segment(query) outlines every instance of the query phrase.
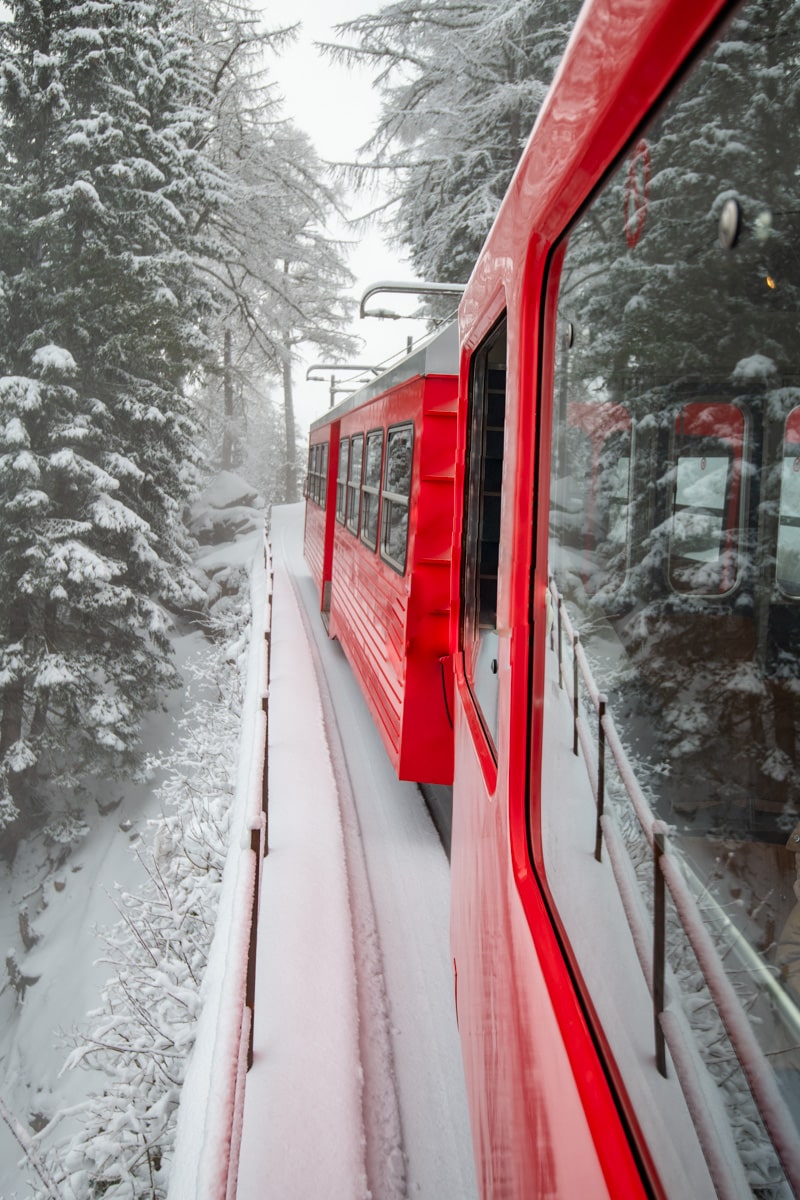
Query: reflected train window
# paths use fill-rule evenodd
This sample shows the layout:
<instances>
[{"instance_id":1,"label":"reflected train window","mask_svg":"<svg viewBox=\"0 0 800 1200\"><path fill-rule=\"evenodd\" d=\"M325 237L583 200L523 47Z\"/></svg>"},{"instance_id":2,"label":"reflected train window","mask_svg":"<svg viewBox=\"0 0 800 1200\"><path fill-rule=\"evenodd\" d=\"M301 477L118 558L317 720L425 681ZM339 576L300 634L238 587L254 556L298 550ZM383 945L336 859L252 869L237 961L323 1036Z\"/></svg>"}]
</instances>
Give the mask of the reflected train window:
<instances>
[{"instance_id":1,"label":"reflected train window","mask_svg":"<svg viewBox=\"0 0 800 1200\"><path fill-rule=\"evenodd\" d=\"M788 596L800 598L800 407L792 410L786 420L782 465L776 564L776 580L779 588Z\"/></svg>"}]
</instances>

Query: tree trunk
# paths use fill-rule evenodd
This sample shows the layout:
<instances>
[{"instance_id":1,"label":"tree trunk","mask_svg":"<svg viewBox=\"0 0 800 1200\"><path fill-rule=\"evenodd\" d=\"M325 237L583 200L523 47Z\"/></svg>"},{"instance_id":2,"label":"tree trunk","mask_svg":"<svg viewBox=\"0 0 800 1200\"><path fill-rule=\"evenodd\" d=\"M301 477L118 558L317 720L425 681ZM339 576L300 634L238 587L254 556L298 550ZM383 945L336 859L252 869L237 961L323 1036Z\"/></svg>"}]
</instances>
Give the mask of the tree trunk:
<instances>
[{"instance_id":1,"label":"tree trunk","mask_svg":"<svg viewBox=\"0 0 800 1200\"><path fill-rule=\"evenodd\" d=\"M0 720L0 761L4 758L12 746L21 738L25 698L25 681L22 675L4 689L2 713ZM28 628L28 619L25 607L21 602L11 604L9 619L8 644L12 645L22 642Z\"/></svg>"},{"instance_id":2,"label":"tree trunk","mask_svg":"<svg viewBox=\"0 0 800 1200\"><path fill-rule=\"evenodd\" d=\"M294 412L290 352L290 346L285 344L286 355L283 366L283 382L286 444L284 497L285 503L293 503L297 498L296 443L296 436Z\"/></svg>"},{"instance_id":3,"label":"tree trunk","mask_svg":"<svg viewBox=\"0 0 800 1200\"><path fill-rule=\"evenodd\" d=\"M231 470L233 466L233 393L232 362L232 339L230 330L225 329L224 335L223 382L224 412L224 423L222 453L222 469Z\"/></svg>"}]
</instances>

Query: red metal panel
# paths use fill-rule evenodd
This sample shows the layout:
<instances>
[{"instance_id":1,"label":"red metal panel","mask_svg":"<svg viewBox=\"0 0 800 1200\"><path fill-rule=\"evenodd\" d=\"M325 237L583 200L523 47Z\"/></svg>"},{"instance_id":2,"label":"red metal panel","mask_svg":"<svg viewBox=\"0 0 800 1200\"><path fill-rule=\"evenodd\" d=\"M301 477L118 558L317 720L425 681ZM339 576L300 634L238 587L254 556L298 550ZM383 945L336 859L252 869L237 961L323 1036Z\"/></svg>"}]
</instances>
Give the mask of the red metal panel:
<instances>
[{"instance_id":1,"label":"red metal panel","mask_svg":"<svg viewBox=\"0 0 800 1200\"><path fill-rule=\"evenodd\" d=\"M452 537L456 391L455 377L432 376L408 380L341 417L342 437L412 421L415 430L406 570L402 575L339 523L334 531L330 632L338 637L353 668L398 777L434 783L452 782L452 733L443 684L444 674L440 660L448 655L450 560Z\"/></svg>"},{"instance_id":2,"label":"red metal panel","mask_svg":"<svg viewBox=\"0 0 800 1200\"><path fill-rule=\"evenodd\" d=\"M304 554L309 566L317 590L321 595L324 573L325 512L317 505L307 498L306 505L304 545Z\"/></svg>"}]
</instances>

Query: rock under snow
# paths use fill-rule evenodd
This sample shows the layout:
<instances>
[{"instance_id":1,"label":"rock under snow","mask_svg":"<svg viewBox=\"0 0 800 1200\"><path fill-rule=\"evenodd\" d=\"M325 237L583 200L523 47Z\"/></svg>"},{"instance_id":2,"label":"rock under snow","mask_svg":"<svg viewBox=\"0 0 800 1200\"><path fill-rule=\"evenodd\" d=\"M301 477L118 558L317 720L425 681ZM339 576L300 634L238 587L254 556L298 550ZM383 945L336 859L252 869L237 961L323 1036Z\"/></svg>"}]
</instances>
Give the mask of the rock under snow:
<instances>
[{"instance_id":1,"label":"rock under snow","mask_svg":"<svg viewBox=\"0 0 800 1200\"><path fill-rule=\"evenodd\" d=\"M231 541L262 529L266 503L254 488L234 472L222 471L189 507L187 522L188 529L202 545L217 545Z\"/></svg>"}]
</instances>

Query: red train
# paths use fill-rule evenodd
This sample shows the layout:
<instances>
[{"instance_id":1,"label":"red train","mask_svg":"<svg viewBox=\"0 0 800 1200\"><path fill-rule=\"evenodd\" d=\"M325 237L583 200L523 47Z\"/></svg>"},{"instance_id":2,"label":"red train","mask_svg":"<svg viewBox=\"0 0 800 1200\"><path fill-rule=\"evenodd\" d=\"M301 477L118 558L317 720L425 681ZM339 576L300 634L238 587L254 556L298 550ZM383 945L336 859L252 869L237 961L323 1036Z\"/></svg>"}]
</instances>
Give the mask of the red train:
<instances>
[{"instance_id":1,"label":"red train","mask_svg":"<svg viewBox=\"0 0 800 1200\"><path fill-rule=\"evenodd\" d=\"M320 594L321 610L330 635L339 640L351 664L399 778L450 786L453 772L452 673L448 659L457 392L457 333L455 324L399 364L331 410L313 424L310 435L305 536L305 553Z\"/></svg>"},{"instance_id":2,"label":"red train","mask_svg":"<svg viewBox=\"0 0 800 1200\"><path fill-rule=\"evenodd\" d=\"M800 279L798 179L800 5L716 0L588 1L461 304L448 638L431 647L432 659L448 655L452 694L432 668L426 677L446 711L439 727L445 742L453 725L452 942L457 1006L480 1190L484 1197L800 1196L800 387L797 328ZM417 435L410 489L419 488L424 428ZM415 561L410 558L401 591L413 594Z\"/></svg>"}]
</instances>

